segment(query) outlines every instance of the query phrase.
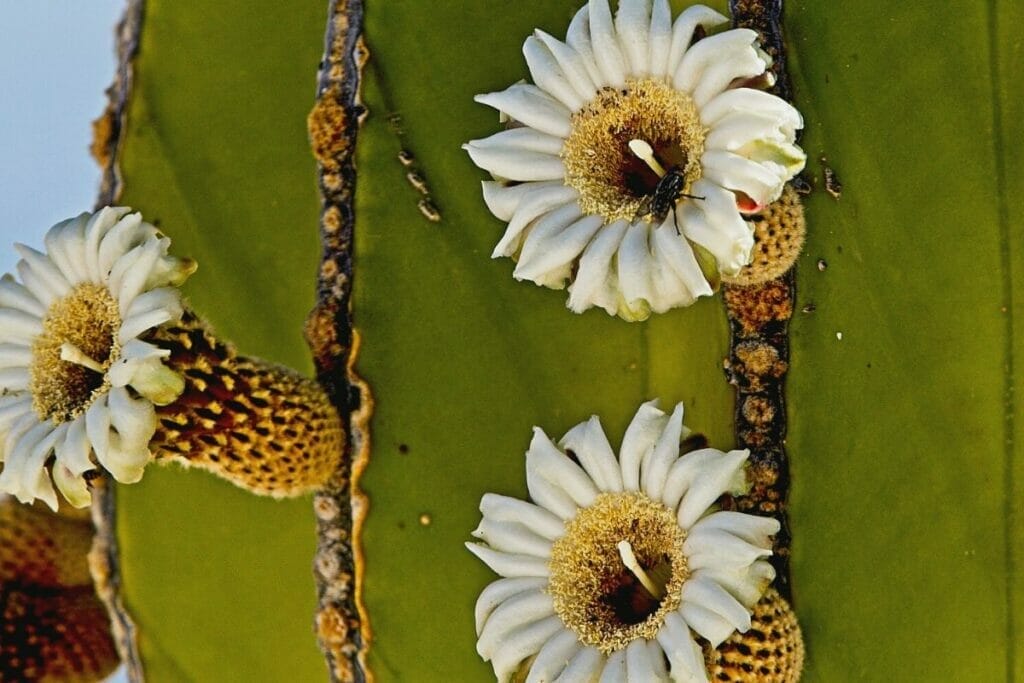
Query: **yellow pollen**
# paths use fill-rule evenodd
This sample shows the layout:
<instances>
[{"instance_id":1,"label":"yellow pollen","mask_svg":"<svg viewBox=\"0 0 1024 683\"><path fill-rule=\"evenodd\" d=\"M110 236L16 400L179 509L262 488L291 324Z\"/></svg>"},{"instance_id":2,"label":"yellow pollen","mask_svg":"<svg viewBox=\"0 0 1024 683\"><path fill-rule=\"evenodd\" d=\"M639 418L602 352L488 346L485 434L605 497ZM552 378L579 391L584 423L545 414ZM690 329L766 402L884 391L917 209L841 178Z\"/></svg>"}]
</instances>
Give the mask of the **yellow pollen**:
<instances>
[{"instance_id":1,"label":"yellow pollen","mask_svg":"<svg viewBox=\"0 0 1024 683\"><path fill-rule=\"evenodd\" d=\"M566 526L566 534L553 544L550 565L551 576L548 589L552 596L556 613L567 627L575 632L583 644L596 647L605 654L621 649L637 638L652 639L657 635L666 615L680 607L682 586L690 574L682 548L686 536L669 509L639 492L601 494L593 505L580 511Z\"/></svg>"},{"instance_id":2,"label":"yellow pollen","mask_svg":"<svg viewBox=\"0 0 1024 683\"><path fill-rule=\"evenodd\" d=\"M121 352L117 336L121 323L117 303L105 287L90 283L78 286L69 294L51 305L43 321L43 332L33 341L30 388L33 398L33 408L41 420L50 419L59 424L82 415L95 398L109 389L106 371Z\"/></svg>"},{"instance_id":3,"label":"yellow pollen","mask_svg":"<svg viewBox=\"0 0 1024 683\"><path fill-rule=\"evenodd\" d=\"M565 183L580 192L580 205L585 213L604 217L609 222L620 219L632 220L646 197L652 196L660 178L670 170L680 170L686 180L682 193L689 193L690 186L701 177L700 161L707 131L701 123L696 106L688 95L656 80L629 80L623 89L603 88L586 107L572 115L570 133L560 153L566 169Z\"/></svg>"}]
</instances>

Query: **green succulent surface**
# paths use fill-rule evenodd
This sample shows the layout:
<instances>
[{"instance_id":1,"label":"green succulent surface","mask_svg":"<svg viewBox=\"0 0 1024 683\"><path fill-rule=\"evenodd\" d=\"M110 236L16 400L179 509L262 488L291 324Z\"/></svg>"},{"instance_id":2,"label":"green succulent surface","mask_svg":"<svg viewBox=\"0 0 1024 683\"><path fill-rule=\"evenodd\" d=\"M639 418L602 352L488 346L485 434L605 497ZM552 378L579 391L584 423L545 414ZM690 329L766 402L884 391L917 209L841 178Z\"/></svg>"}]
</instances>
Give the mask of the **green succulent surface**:
<instances>
[{"instance_id":1,"label":"green succulent surface","mask_svg":"<svg viewBox=\"0 0 1024 683\"><path fill-rule=\"evenodd\" d=\"M803 140L819 190L806 199L810 236L799 269L789 388L794 598L810 652L804 682L1024 679L1024 655L1015 651L1024 615L1023 451L1014 433L1024 418L1011 390L1019 385L1024 272L1021 212L1024 66L1015 27L1024 23L1024 9L1007 0L968 7L864 0L856 3L792 2L785 9L791 74L807 129ZM372 454L362 483L371 503L364 531L365 599L375 640L369 658L379 681L484 681L493 676L475 652L472 603L494 575L464 549L485 491L525 496L524 454L534 424L554 436L598 413L615 444L639 404L653 397L687 404L686 423L721 448L732 447L733 394L721 371L729 340L723 306L716 298L633 325L594 311L577 316L564 309L565 294L513 281L511 262L488 257L504 226L483 205L477 170L459 145L498 130L497 113L471 99L524 78L521 42L536 26L561 36L580 2L448 3L368 2L364 27L371 58L364 72L364 100L370 113L359 135L354 321L363 339L357 369L373 391ZM186 289L195 308L244 352L312 371L301 325L314 302L319 204L305 126L323 46L327 3L240 2L188 3L148 0L124 147L125 202L155 221L174 239L174 250L201 263ZM327 674L312 631L314 520L309 499L279 502L252 496L204 473L152 466L141 484L118 490L125 599L139 626L148 680L322 681ZM442 221L427 222L397 154L403 148L414 154ZM820 189L822 154L845 186L838 202Z\"/></svg>"}]
</instances>

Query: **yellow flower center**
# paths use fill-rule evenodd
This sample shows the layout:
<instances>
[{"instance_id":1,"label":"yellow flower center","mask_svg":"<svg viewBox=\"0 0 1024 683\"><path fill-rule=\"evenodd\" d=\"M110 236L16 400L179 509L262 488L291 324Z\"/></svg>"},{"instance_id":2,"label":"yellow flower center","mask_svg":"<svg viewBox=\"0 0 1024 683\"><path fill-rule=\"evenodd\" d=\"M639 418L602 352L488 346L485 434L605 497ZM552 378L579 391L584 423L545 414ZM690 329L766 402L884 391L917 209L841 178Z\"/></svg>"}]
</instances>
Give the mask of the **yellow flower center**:
<instances>
[{"instance_id":1,"label":"yellow flower center","mask_svg":"<svg viewBox=\"0 0 1024 683\"><path fill-rule=\"evenodd\" d=\"M78 286L69 294L51 305L43 321L43 331L35 340L32 349L33 358L30 368L30 388L33 398L33 408L40 419L61 423L81 416L96 397L109 389L106 371L121 352L117 337L121 322L117 303L106 288L98 284L87 283Z\"/></svg>"},{"instance_id":2,"label":"yellow flower center","mask_svg":"<svg viewBox=\"0 0 1024 683\"><path fill-rule=\"evenodd\" d=\"M551 574L549 586L556 612L568 628L575 632L583 644L596 647L605 654L621 649L637 638L653 639L662 626L665 616L680 606L682 586L690 574L682 548L687 534L678 525L674 514L663 505L640 493L601 494L592 506L584 509L566 525L567 533L553 544L550 566Z\"/></svg>"},{"instance_id":3,"label":"yellow flower center","mask_svg":"<svg viewBox=\"0 0 1024 683\"><path fill-rule=\"evenodd\" d=\"M580 193L580 205L585 213L604 216L608 222L620 219L633 220L645 198L652 196L659 183L660 174L630 148L630 142L638 140L647 143L653 151L654 157L663 169L680 171L685 179L682 193L689 193L689 187L701 177L700 157L703 153L706 130L701 124L696 106L689 96L659 81L646 79L628 81L624 89L603 88L593 101L572 116L572 129L563 146L561 154L566 170L565 182Z\"/></svg>"}]
</instances>

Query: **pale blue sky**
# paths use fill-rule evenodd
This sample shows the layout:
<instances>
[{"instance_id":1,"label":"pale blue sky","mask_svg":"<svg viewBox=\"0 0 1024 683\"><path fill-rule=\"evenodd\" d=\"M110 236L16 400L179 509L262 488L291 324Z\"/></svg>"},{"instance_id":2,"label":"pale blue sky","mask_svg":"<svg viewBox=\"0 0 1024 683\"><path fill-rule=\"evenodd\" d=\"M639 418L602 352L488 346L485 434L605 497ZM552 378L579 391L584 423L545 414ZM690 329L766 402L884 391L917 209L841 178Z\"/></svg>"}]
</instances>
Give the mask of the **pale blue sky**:
<instances>
[{"instance_id":1,"label":"pale blue sky","mask_svg":"<svg viewBox=\"0 0 1024 683\"><path fill-rule=\"evenodd\" d=\"M113 31L125 0L0 0L0 191L0 273L11 271L18 259L10 244L16 240L38 247L47 228L58 221L92 208L98 192L99 173L87 150L91 137L91 121L103 111L106 88L113 78L115 61Z\"/></svg>"},{"instance_id":2,"label":"pale blue sky","mask_svg":"<svg viewBox=\"0 0 1024 683\"><path fill-rule=\"evenodd\" d=\"M0 191L0 273L12 271L18 259L11 245L16 240L39 248L46 228L63 219L91 209L97 195L100 171L87 152L91 136L91 121L102 112L106 101L104 92L114 75L114 27L122 11L124 0L0 0ZM113 683L127 680L121 672L109 680Z\"/></svg>"}]
</instances>

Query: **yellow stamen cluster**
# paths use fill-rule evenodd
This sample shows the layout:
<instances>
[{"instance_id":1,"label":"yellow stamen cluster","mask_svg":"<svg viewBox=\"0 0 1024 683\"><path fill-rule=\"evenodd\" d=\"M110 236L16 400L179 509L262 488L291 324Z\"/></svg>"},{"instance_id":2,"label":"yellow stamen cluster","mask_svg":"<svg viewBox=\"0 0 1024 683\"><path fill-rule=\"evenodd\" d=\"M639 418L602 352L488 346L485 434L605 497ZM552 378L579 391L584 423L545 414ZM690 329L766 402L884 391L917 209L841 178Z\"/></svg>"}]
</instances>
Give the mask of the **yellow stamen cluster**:
<instances>
[{"instance_id":1,"label":"yellow stamen cluster","mask_svg":"<svg viewBox=\"0 0 1024 683\"><path fill-rule=\"evenodd\" d=\"M735 633L715 650L706 647L705 654L710 680L728 683L798 683L803 667L805 651L801 633L796 617L787 601L774 589L769 589L753 610L751 629L745 633Z\"/></svg>"},{"instance_id":2,"label":"yellow stamen cluster","mask_svg":"<svg viewBox=\"0 0 1024 683\"><path fill-rule=\"evenodd\" d=\"M566 170L566 183L580 192L580 205L585 213L604 216L608 221L634 218L644 198L652 194L660 176L650 165L631 150L630 143L637 140L648 143L660 165L666 169L679 168L686 179L683 193L701 176L700 158L703 153L706 130L702 125L695 105L689 96L658 80L629 80L623 89L603 88L590 104L572 116L572 130L565 142L561 154Z\"/></svg>"},{"instance_id":3,"label":"yellow stamen cluster","mask_svg":"<svg viewBox=\"0 0 1024 683\"><path fill-rule=\"evenodd\" d=\"M41 420L52 419L56 424L80 417L96 397L109 389L105 371L121 352L117 337L121 322L117 303L105 286L89 283L78 285L71 293L52 304L43 321L43 332L34 340L30 370L30 388L33 398L33 408ZM75 350L100 367L102 372L65 359L69 350Z\"/></svg>"},{"instance_id":4,"label":"yellow stamen cluster","mask_svg":"<svg viewBox=\"0 0 1024 683\"><path fill-rule=\"evenodd\" d=\"M156 459L173 460L190 467L204 468L254 493L279 497L298 495L321 488L336 471L342 454L344 433L337 412L318 383L288 368L237 355L235 348L215 338L209 329L190 312L186 312L179 324L157 329L152 340L172 353L166 364L186 378L183 394L170 405L157 408L159 424L150 446Z\"/></svg>"},{"instance_id":5,"label":"yellow stamen cluster","mask_svg":"<svg viewBox=\"0 0 1024 683\"><path fill-rule=\"evenodd\" d=\"M682 587L689 573L682 547L686 537L671 511L642 493L602 493L593 505L580 511L574 519L567 523L565 535L553 544L550 566L551 574L549 586L556 612L568 628L573 630L584 644L596 647L606 654L622 648L637 638L654 639L668 613L679 608ZM625 566L619 546L622 541L627 542L643 572L658 584L664 597L659 599L644 587L636 573Z\"/></svg>"}]
</instances>

